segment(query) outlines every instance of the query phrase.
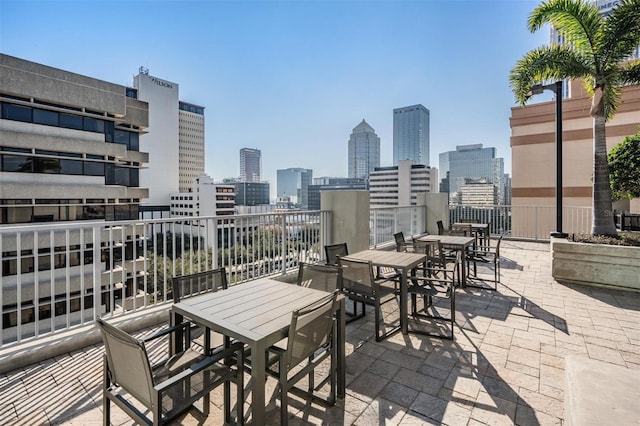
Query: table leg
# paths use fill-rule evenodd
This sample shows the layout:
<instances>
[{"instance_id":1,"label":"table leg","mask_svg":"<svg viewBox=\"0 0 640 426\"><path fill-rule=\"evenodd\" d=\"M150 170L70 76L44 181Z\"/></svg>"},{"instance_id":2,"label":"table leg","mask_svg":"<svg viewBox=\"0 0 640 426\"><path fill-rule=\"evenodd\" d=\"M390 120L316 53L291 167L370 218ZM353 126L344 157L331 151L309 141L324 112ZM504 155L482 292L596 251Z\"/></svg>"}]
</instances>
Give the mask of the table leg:
<instances>
[{"instance_id":1,"label":"table leg","mask_svg":"<svg viewBox=\"0 0 640 426\"><path fill-rule=\"evenodd\" d=\"M403 268L402 271L400 286L400 321L402 334L408 334L408 320L407 303L408 295L407 290L408 282L407 284L408 276L407 268Z\"/></svg>"},{"instance_id":2,"label":"table leg","mask_svg":"<svg viewBox=\"0 0 640 426\"><path fill-rule=\"evenodd\" d=\"M170 334L170 342L169 346L170 356L183 351L185 346L183 345L184 339L184 333L182 329L180 329L173 333ZM184 319L182 315L171 311L170 316L170 326L172 327L183 322Z\"/></svg>"},{"instance_id":3,"label":"table leg","mask_svg":"<svg viewBox=\"0 0 640 426\"><path fill-rule=\"evenodd\" d=\"M251 408L252 418L252 423L257 425L265 423L265 386L266 374L265 355L266 349L265 345L259 342L255 342L251 344L251 368L252 384L251 388L252 396Z\"/></svg>"},{"instance_id":4,"label":"table leg","mask_svg":"<svg viewBox=\"0 0 640 426\"><path fill-rule=\"evenodd\" d=\"M463 246L461 252L461 269L462 273L461 282L463 288L466 287L467 282L466 259L466 247Z\"/></svg>"},{"instance_id":5,"label":"table leg","mask_svg":"<svg viewBox=\"0 0 640 426\"><path fill-rule=\"evenodd\" d=\"M343 400L345 396L346 378L346 366L345 343L346 325L345 298L343 297L339 304L339 308L337 318L338 327L337 334L337 348L338 352L337 367L337 397Z\"/></svg>"}]
</instances>

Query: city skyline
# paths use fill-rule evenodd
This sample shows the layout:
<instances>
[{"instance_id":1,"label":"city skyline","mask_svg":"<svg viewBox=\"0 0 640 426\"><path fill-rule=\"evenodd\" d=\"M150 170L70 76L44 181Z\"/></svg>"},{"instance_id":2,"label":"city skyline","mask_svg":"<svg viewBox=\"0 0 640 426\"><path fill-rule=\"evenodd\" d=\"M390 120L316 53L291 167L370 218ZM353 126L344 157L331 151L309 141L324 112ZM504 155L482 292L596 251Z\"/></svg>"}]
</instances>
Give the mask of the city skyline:
<instances>
[{"instance_id":1,"label":"city skyline","mask_svg":"<svg viewBox=\"0 0 640 426\"><path fill-rule=\"evenodd\" d=\"M511 172L509 112L516 103L508 86L507 73L523 53L549 41L549 32L528 33L525 20L538 1L365 2L163 2L161 7L151 7L149 2L127 2L126 14L136 20L113 19L113 13L122 10L122 2L99 2L95 3L16 1L3 0L0 27L2 53L110 82L131 86L134 74L142 64L152 75L180 84L180 100L205 107L206 126L206 172L217 180L238 176L238 150L249 145L263 151L263 180L276 183L276 170L296 167L312 169L315 176L347 176L348 138L354 123L366 118L381 139L381 166L392 165L393 108L423 103L431 112L430 164L437 164L437 154L471 142L494 146L505 159L505 172ZM102 36L100 28L108 30L109 37Z\"/></svg>"}]
</instances>

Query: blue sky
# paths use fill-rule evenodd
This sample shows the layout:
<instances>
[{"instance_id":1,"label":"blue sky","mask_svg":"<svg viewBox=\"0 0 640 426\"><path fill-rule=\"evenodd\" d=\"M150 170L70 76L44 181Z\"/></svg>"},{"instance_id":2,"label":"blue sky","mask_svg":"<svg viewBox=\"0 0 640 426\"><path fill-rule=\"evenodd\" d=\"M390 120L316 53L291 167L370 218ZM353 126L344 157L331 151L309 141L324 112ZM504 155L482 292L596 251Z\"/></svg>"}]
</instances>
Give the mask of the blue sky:
<instances>
[{"instance_id":1,"label":"blue sky","mask_svg":"<svg viewBox=\"0 0 640 426\"><path fill-rule=\"evenodd\" d=\"M511 172L509 115L515 101L508 84L508 75L515 62L528 51L550 41L548 28L532 34L526 28L526 18L539 2L526 0L354 1L20 1L0 0L0 52L21 58L119 84L130 85L140 66L148 68L151 75L180 84L180 100L204 106L206 119L206 172L216 179L239 176L239 150L245 146L262 150L263 178L270 181L274 193L277 169L293 167L312 168L314 176L347 176L347 149L350 132L364 117L381 139L381 166L392 165L392 109L420 103L431 111L431 165L438 168L438 154L465 144L477 143L496 147L507 172Z\"/></svg>"}]
</instances>

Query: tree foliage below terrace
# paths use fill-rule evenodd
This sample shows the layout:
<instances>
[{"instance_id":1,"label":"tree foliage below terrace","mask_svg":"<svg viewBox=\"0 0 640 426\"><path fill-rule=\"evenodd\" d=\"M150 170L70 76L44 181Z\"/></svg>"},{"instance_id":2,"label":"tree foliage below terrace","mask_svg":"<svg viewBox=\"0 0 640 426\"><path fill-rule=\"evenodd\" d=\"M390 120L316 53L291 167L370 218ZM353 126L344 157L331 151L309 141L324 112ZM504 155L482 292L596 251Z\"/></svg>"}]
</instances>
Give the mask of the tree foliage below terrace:
<instances>
[{"instance_id":1,"label":"tree foliage below terrace","mask_svg":"<svg viewBox=\"0 0 640 426\"><path fill-rule=\"evenodd\" d=\"M611 149L608 155L611 188L613 200L637 198L640 197L640 131L636 134L628 137Z\"/></svg>"}]
</instances>

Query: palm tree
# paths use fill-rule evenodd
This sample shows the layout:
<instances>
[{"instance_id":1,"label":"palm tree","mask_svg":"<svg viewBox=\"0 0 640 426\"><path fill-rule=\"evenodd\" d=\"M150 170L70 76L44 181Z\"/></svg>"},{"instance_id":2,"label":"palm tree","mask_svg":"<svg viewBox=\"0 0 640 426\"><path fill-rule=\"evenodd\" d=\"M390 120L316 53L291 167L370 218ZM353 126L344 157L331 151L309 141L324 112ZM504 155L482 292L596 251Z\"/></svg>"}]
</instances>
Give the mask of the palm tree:
<instances>
[{"instance_id":1,"label":"palm tree","mask_svg":"<svg viewBox=\"0 0 640 426\"><path fill-rule=\"evenodd\" d=\"M617 235L613 219L606 146L606 122L613 117L622 97L622 87L627 84L640 84L640 60L627 60L634 50L640 43L640 0L621 0L607 18L603 17L594 3L583 0L549 0L540 4L529 16L528 27L532 33L549 23L565 37L566 43L540 47L529 52L517 62L510 74L510 85L518 102L524 106L530 95L532 85L567 79L581 79L592 100L590 113L593 118L594 160L593 173L593 223L592 234L597 235Z\"/></svg>"}]
</instances>

